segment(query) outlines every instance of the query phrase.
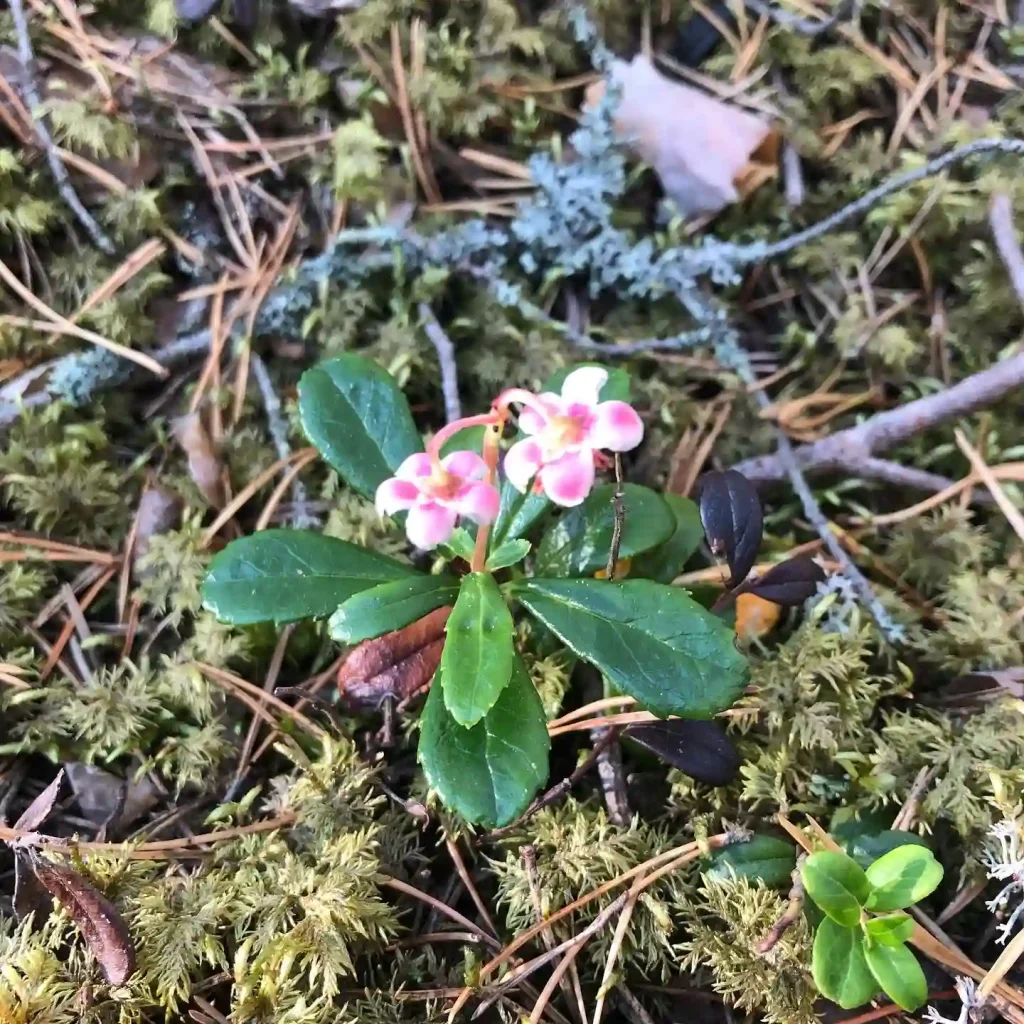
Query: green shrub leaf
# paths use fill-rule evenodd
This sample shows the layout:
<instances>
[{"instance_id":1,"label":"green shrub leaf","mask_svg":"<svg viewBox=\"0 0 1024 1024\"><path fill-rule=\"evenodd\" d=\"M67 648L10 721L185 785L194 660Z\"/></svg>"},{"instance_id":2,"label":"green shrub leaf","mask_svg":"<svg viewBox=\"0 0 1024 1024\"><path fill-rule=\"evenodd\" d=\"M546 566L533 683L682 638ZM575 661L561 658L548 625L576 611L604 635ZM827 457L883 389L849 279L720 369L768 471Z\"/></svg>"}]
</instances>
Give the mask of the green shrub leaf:
<instances>
[{"instance_id":1,"label":"green shrub leaf","mask_svg":"<svg viewBox=\"0 0 1024 1024\"><path fill-rule=\"evenodd\" d=\"M812 972L816 986L821 994L845 1009L853 1009L869 1001L877 991L879 986L866 961L863 935L859 928L847 928L826 917L818 927L813 945Z\"/></svg>"},{"instance_id":2,"label":"green shrub leaf","mask_svg":"<svg viewBox=\"0 0 1024 1024\"><path fill-rule=\"evenodd\" d=\"M354 595L344 602L329 619L329 627L332 638L342 643L353 644L399 629L421 618L437 608L454 603L459 592L459 582L452 577L419 575L382 584Z\"/></svg>"},{"instance_id":3,"label":"green shrub leaf","mask_svg":"<svg viewBox=\"0 0 1024 1024\"><path fill-rule=\"evenodd\" d=\"M531 549L530 541L520 538L504 542L487 557L486 567L490 572L513 565L524 559Z\"/></svg>"},{"instance_id":4,"label":"green shrub leaf","mask_svg":"<svg viewBox=\"0 0 1024 1024\"><path fill-rule=\"evenodd\" d=\"M772 836L755 835L748 841L718 848L711 853L710 866L704 873L709 877L715 879L743 878L752 881L759 881L769 886L778 887L789 884L795 864L795 851L792 844Z\"/></svg>"},{"instance_id":5,"label":"green shrub leaf","mask_svg":"<svg viewBox=\"0 0 1024 1024\"><path fill-rule=\"evenodd\" d=\"M821 851L811 855L803 864L801 874L807 894L827 916L845 928L856 928L860 921L862 909L870 893L870 885L863 869L851 858L845 854L831 851Z\"/></svg>"},{"instance_id":6,"label":"green shrub leaf","mask_svg":"<svg viewBox=\"0 0 1024 1024\"><path fill-rule=\"evenodd\" d=\"M422 442L403 393L391 375L373 361L353 354L344 354L313 367L303 374L298 387L301 422L306 434L330 465L357 491L372 499L379 484L392 475L405 458L423 449Z\"/></svg>"},{"instance_id":7,"label":"green shrub leaf","mask_svg":"<svg viewBox=\"0 0 1024 1024\"><path fill-rule=\"evenodd\" d=\"M682 571L690 557L697 551L704 537L698 506L691 499L672 494L663 494L663 499L673 514L676 526L673 533L664 543L634 560L631 575L667 584L672 582Z\"/></svg>"},{"instance_id":8,"label":"green shrub leaf","mask_svg":"<svg viewBox=\"0 0 1024 1024\"><path fill-rule=\"evenodd\" d=\"M222 621L237 625L272 621L281 623L314 617L328 617L352 595L387 582L417 576L414 570L388 557L347 542L308 531L283 530L264 530L234 541L215 557L202 587L203 604Z\"/></svg>"},{"instance_id":9,"label":"green shrub leaf","mask_svg":"<svg viewBox=\"0 0 1024 1024\"><path fill-rule=\"evenodd\" d=\"M489 573L477 572L463 578L456 603L446 625L446 638L441 663L444 699L448 710L461 727L470 728L490 710L509 681L515 656L512 616L494 579Z\"/></svg>"},{"instance_id":10,"label":"green shrub leaf","mask_svg":"<svg viewBox=\"0 0 1024 1024\"><path fill-rule=\"evenodd\" d=\"M909 939L914 930L914 921L908 914L900 912L868 919L863 925L864 930L870 942L879 942L885 945L899 945Z\"/></svg>"},{"instance_id":11,"label":"green shrub leaf","mask_svg":"<svg viewBox=\"0 0 1024 1024\"><path fill-rule=\"evenodd\" d=\"M872 888L867 904L868 909L876 911L892 911L911 906L927 896L939 885L943 876L943 868L928 848L915 845L906 845L890 851L867 868L867 878Z\"/></svg>"},{"instance_id":12,"label":"green shrub leaf","mask_svg":"<svg viewBox=\"0 0 1024 1024\"><path fill-rule=\"evenodd\" d=\"M542 703L521 661L516 657L508 683L489 712L473 728L464 728L451 716L444 698L444 667L440 668L422 714L418 757L430 786L437 790L444 802L471 822L493 827L505 826L521 814L547 779L549 741Z\"/></svg>"},{"instance_id":13,"label":"green shrub leaf","mask_svg":"<svg viewBox=\"0 0 1024 1024\"><path fill-rule=\"evenodd\" d=\"M536 556L537 575L556 576L587 576L606 566L614 530L614 510L611 502L616 489L616 484L606 484L595 488L584 502L561 517L542 538ZM624 517L619 552L620 558L626 558L654 548L666 541L673 533L676 523L674 514L663 498L651 489L633 484L623 484Z\"/></svg>"},{"instance_id":14,"label":"green shrub leaf","mask_svg":"<svg viewBox=\"0 0 1024 1024\"><path fill-rule=\"evenodd\" d=\"M679 589L639 579L617 583L594 580L560 580L534 578L514 584L511 592L531 613L560 638L573 653L596 666L617 689L632 696L657 715L708 719L731 705L742 694L748 671L747 663L735 646L733 632Z\"/></svg>"},{"instance_id":15,"label":"green shrub leaf","mask_svg":"<svg viewBox=\"0 0 1024 1024\"><path fill-rule=\"evenodd\" d=\"M928 997L927 983L922 969L915 954L904 944L890 945L876 943L870 946L865 946L864 955L870 970L879 986L896 1004L908 1011L913 1011L922 1006Z\"/></svg>"}]
</instances>

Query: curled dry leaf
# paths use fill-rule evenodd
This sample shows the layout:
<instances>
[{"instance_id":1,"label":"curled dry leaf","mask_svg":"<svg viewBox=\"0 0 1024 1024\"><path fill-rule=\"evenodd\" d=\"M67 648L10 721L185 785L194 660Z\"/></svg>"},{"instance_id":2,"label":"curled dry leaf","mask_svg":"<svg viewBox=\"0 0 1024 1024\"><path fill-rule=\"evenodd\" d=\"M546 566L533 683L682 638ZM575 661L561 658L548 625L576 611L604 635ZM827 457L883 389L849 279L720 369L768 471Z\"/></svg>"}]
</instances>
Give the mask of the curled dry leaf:
<instances>
[{"instance_id":1,"label":"curled dry leaf","mask_svg":"<svg viewBox=\"0 0 1024 1024\"><path fill-rule=\"evenodd\" d=\"M97 825L104 825L115 830L130 825L158 803L160 795L155 785L147 775L142 775L140 779L122 779L97 766L78 762L68 762L65 766L69 783L83 817Z\"/></svg>"},{"instance_id":2,"label":"curled dry leaf","mask_svg":"<svg viewBox=\"0 0 1024 1024\"><path fill-rule=\"evenodd\" d=\"M30 804L17 820L14 827L19 830L34 832L40 827L51 812L60 790L64 777L64 772L62 768L53 780Z\"/></svg>"},{"instance_id":3,"label":"curled dry leaf","mask_svg":"<svg viewBox=\"0 0 1024 1024\"><path fill-rule=\"evenodd\" d=\"M444 643L444 628L453 606L444 606L403 628L361 643L349 654L338 673L338 688L341 699L351 710L376 710L387 698L393 698L398 705L408 700L427 685L438 667Z\"/></svg>"},{"instance_id":4,"label":"curled dry leaf","mask_svg":"<svg viewBox=\"0 0 1024 1024\"><path fill-rule=\"evenodd\" d=\"M736 470L708 472L701 480L699 502L700 517L706 538L713 554L726 557L731 573L729 588L735 587L744 580L754 563L761 542L763 523L762 507L756 490L751 482Z\"/></svg>"},{"instance_id":5,"label":"curled dry leaf","mask_svg":"<svg viewBox=\"0 0 1024 1024\"><path fill-rule=\"evenodd\" d=\"M141 579L147 574L147 570L140 568L140 564L148 552L152 538L167 532L177 525L180 512L180 501L177 495L168 489L160 486L151 486L144 491L140 500L138 515L138 524L133 552L133 571L136 578Z\"/></svg>"},{"instance_id":6,"label":"curled dry leaf","mask_svg":"<svg viewBox=\"0 0 1024 1024\"><path fill-rule=\"evenodd\" d=\"M204 497L213 507L218 508L224 504L221 475L223 466L198 412L192 412L175 420L172 427L175 438L187 456L189 473L192 479Z\"/></svg>"},{"instance_id":7,"label":"curled dry leaf","mask_svg":"<svg viewBox=\"0 0 1024 1024\"><path fill-rule=\"evenodd\" d=\"M23 849L14 849L14 891L12 903L15 915L19 922L23 921L30 915L34 915L34 926L39 927L47 920L52 909L52 901L49 894L37 878L33 867L30 853Z\"/></svg>"},{"instance_id":8,"label":"curled dry leaf","mask_svg":"<svg viewBox=\"0 0 1024 1024\"><path fill-rule=\"evenodd\" d=\"M616 113L616 131L639 157L654 167L665 191L684 216L714 213L747 194L777 173L779 134L768 121L733 107L660 73L646 56L638 55L630 62L614 61L612 75L622 94ZM587 90L586 106L595 106L605 91L605 82L598 82Z\"/></svg>"},{"instance_id":9,"label":"curled dry leaf","mask_svg":"<svg viewBox=\"0 0 1024 1024\"><path fill-rule=\"evenodd\" d=\"M720 725L716 722L674 719L665 721L628 726L623 735L638 743L683 773L711 786L725 786L735 778L741 763L739 753Z\"/></svg>"},{"instance_id":10,"label":"curled dry leaf","mask_svg":"<svg viewBox=\"0 0 1024 1024\"><path fill-rule=\"evenodd\" d=\"M821 567L809 557L797 557L780 563L758 578L747 582L743 588L745 592L782 606L793 606L801 604L816 593L819 584L825 582L826 576Z\"/></svg>"},{"instance_id":11,"label":"curled dry leaf","mask_svg":"<svg viewBox=\"0 0 1024 1024\"><path fill-rule=\"evenodd\" d=\"M112 985L122 985L135 970L135 948L126 924L113 904L78 873L66 867L37 860L34 866L37 879L58 903L65 909L82 933L90 950L96 958L108 983Z\"/></svg>"}]
</instances>

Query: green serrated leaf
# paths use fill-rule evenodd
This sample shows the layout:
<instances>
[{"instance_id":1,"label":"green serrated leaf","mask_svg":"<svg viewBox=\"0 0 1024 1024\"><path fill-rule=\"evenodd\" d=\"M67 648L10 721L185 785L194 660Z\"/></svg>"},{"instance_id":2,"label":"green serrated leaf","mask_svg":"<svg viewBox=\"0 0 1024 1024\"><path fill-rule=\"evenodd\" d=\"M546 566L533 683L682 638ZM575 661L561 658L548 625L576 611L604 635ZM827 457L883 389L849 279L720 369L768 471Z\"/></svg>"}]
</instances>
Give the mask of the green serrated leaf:
<instances>
[{"instance_id":1,"label":"green serrated leaf","mask_svg":"<svg viewBox=\"0 0 1024 1024\"><path fill-rule=\"evenodd\" d=\"M763 835L755 835L748 841L718 848L710 855L710 866L705 873L708 877L717 879L743 878L751 881L759 881L768 886L778 887L790 884L796 858L793 844L775 837Z\"/></svg>"},{"instance_id":2,"label":"green serrated leaf","mask_svg":"<svg viewBox=\"0 0 1024 1024\"><path fill-rule=\"evenodd\" d=\"M350 486L365 496L372 498L379 484L392 475L405 458L422 450L422 442L403 393L391 375L373 361L353 354L344 354L315 366L303 374L298 387L300 418L306 434L327 461Z\"/></svg>"},{"instance_id":3,"label":"green serrated leaf","mask_svg":"<svg viewBox=\"0 0 1024 1024\"><path fill-rule=\"evenodd\" d=\"M819 926L815 935L812 957L812 972L816 986L821 994L845 1009L853 1009L869 1001L877 992L878 984L866 961L863 936L859 928L847 928L826 917Z\"/></svg>"},{"instance_id":4,"label":"green serrated leaf","mask_svg":"<svg viewBox=\"0 0 1024 1024\"><path fill-rule=\"evenodd\" d=\"M914 930L914 921L908 914L900 912L872 918L864 921L862 926L868 939L869 943L878 942L887 945L898 945L909 939Z\"/></svg>"},{"instance_id":5,"label":"green serrated leaf","mask_svg":"<svg viewBox=\"0 0 1024 1024\"><path fill-rule=\"evenodd\" d=\"M353 644L399 629L419 619L438 608L453 603L459 592L459 583L454 577L421 575L389 582L361 592L349 598L334 612L329 621L329 628L332 638L342 643Z\"/></svg>"},{"instance_id":6,"label":"green serrated leaf","mask_svg":"<svg viewBox=\"0 0 1024 1024\"><path fill-rule=\"evenodd\" d=\"M444 698L444 672L443 663L422 713L418 757L430 786L437 790L443 802L471 822L491 827L505 826L521 814L547 779L549 741L542 703L520 659L515 658L509 681L488 713L474 727L466 729L451 716Z\"/></svg>"},{"instance_id":7,"label":"green serrated leaf","mask_svg":"<svg viewBox=\"0 0 1024 1024\"><path fill-rule=\"evenodd\" d=\"M456 527L446 543L438 546L445 552L453 557L459 557L468 562L472 560L475 544L474 537L463 527Z\"/></svg>"},{"instance_id":8,"label":"green serrated leaf","mask_svg":"<svg viewBox=\"0 0 1024 1024\"><path fill-rule=\"evenodd\" d=\"M877 943L865 947L864 953L867 964L878 985L897 1005L908 1011L914 1011L924 1004L928 996L927 983L922 969L915 955L906 945L898 944L894 946Z\"/></svg>"},{"instance_id":9,"label":"green serrated leaf","mask_svg":"<svg viewBox=\"0 0 1024 1024\"><path fill-rule=\"evenodd\" d=\"M674 533L663 544L633 560L631 576L650 579L666 584L671 583L683 570L688 560L698 549L703 540L703 529L697 504L690 499L667 493L662 496L673 514L675 521Z\"/></svg>"},{"instance_id":10,"label":"green serrated leaf","mask_svg":"<svg viewBox=\"0 0 1024 1024\"><path fill-rule=\"evenodd\" d=\"M473 726L490 710L509 681L515 656L512 616L497 584L489 573L477 572L463 578L456 603L446 625L446 639L441 660L444 700L451 715L464 729Z\"/></svg>"},{"instance_id":11,"label":"green serrated leaf","mask_svg":"<svg viewBox=\"0 0 1024 1024\"><path fill-rule=\"evenodd\" d=\"M518 538L504 543L494 550L487 558L486 567L490 572L513 565L521 561L529 552L532 545L526 539Z\"/></svg>"},{"instance_id":12,"label":"green serrated leaf","mask_svg":"<svg viewBox=\"0 0 1024 1024\"><path fill-rule=\"evenodd\" d=\"M888 911L899 910L913 905L933 892L942 880L943 868L928 848L914 845L906 845L890 851L867 868L866 877L871 886L871 892L867 902L867 908L876 911Z\"/></svg>"},{"instance_id":13,"label":"green serrated leaf","mask_svg":"<svg viewBox=\"0 0 1024 1024\"><path fill-rule=\"evenodd\" d=\"M561 517L542 538L536 554L536 570L539 576L587 576L606 566L614 530L614 512L612 501L616 484L607 484L595 488L584 502ZM624 517L619 552L620 558L628 558L658 546L670 537L675 527L675 517L663 498L652 489L632 484L623 484Z\"/></svg>"},{"instance_id":14,"label":"green serrated leaf","mask_svg":"<svg viewBox=\"0 0 1024 1024\"><path fill-rule=\"evenodd\" d=\"M743 692L749 667L737 649L733 632L679 589L639 579L613 583L595 580L557 580L533 578L515 583L511 589L516 599L562 640L573 653L596 666L618 690L633 696L656 715L689 718L710 718L731 705Z\"/></svg>"},{"instance_id":15,"label":"green serrated leaf","mask_svg":"<svg viewBox=\"0 0 1024 1024\"><path fill-rule=\"evenodd\" d=\"M855 861L845 854L831 851L821 851L811 855L802 865L801 874L807 894L827 916L845 928L856 928L860 921L863 907L870 893L870 887L865 873Z\"/></svg>"},{"instance_id":16,"label":"green serrated leaf","mask_svg":"<svg viewBox=\"0 0 1024 1024\"><path fill-rule=\"evenodd\" d=\"M214 558L202 587L203 605L224 622L241 625L272 621L281 623L329 616L352 595L384 583L419 576L411 568L385 556L344 541L308 531L282 530L263 531L234 541Z\"/></svg>"}]
</instances>

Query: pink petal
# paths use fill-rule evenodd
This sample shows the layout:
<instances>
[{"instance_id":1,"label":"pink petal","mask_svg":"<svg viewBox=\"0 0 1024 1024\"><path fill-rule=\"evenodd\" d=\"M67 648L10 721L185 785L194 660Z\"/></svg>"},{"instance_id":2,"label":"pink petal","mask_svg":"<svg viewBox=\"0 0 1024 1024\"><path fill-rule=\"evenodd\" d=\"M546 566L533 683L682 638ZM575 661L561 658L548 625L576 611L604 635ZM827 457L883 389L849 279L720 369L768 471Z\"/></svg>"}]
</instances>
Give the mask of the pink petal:
<instances>
[{"instance_id":1,"label":"pink petal","mask_svg":"<svg viewBox=\"0 0 1024 1024\"><path fill-rule=\"evenodd\" d=\"M537 442L531 439L524 439L514 444L505 455L503 467L506 477L513 486L521 492L525 492L531 481L540 469L543 463L543 455L541 447Z\"/></svg>"},{"instance_id":2,"label":"pink petal","mask_svg":"<svg viewBox=\"0 0 1024 1024\"><path fill-rule=\"evenodd\" d=\"M565 507L572 507L580 504L589 494L595 480L595 471L592 449L583 449L577 452L568 453L543 467L540 477L543 488L549 499L556 504Z\"/></svg>"},{"instance_id":3,"label":"pink petal","mask_svg":"<svg viewBox=\"0 0 1024 1024\"><path fill-rule=\"evenodd\" d=\"M474 452L465 450L454 452L442 459L442 465L444 469L455 476L465 479L483 479L487 473L487 467L482 457Z\"/></svg>"},{"instance_id":4,"label":"pink petal","mask_svg":"<svg viewBox=\"0 0 1024 1024\"><path fill-rule=\"evenodd\" d=\"M608 371L601 367L593 366L584 366L575 370L568 375L563 383L561 397L566 403L578 403L591 407L596 406L599 401L600 391L608 379Z\"/></svg>"},{"instance_id":5,"label":"pink petal","mask_svg":"<svg viewBox=\"0 0 1024 1024\"><path fill-rule=\"evenodd\" d=\"M547 420L539 411L528 406L523 406L520 412L518 422L519 430L528 435L540 434L545 428ZM561 414L562 404L560 397L551 392L546 392L534 396L539 406L547 411L547 417Z\"/></svg>"},{"instance_id":6,"label":"pink petal","mask_svg":"<svg viewBox=\"0 0 1024 1024\"><path fill-rule=\"evenodd\" d=\"M631 406L621 401L609 401L598 404L588 434L587 440L594 448L605 449L621 452L628 451L640 444L644 434L644 426L639 416Z\"/></svg>"},{"instance_id":7,"label":"pink petal","mask_svg":"<svg viewBox=\"0 0 1024 1024\"><path fill-rule=\"evenodd\" d=\"M406 532L409 539L416 548L428 550L449 539L454 528L458 513L454 509L445 507L435 502L426 501L417 503L410 509L406 523Z\"/></svg>"},{"instance_id":8,"label":"pink petal","mask_svg":"<svg viewBox=\"0 0 1024 1024\"><path fill-rule=\"evenodd\" d=\"M461 516L467 517L479 524L488 524L494 521L498 513L500 502L499 492L494 486L481 482L472 482L460 490L451 506L455 508Z\"/></svg>"},{"instance_id":9,"label":"pink petal","mask_svg":"<svg viewBox=\"0 0 1024 1024\"><path fill-rule=\"evenodd\" d=\"M415 481L417 478L429 476L432 468L430 458L424 451L410 456L403 461L396 471L396 477L403 480Z\"/></svg>"},{"instance_id":10,"label":"pink petal","mask_svg":"<svg viewBox=\"0 0 1024 1024\"><path fill-rule=\"evenodd\" d=\"M375 496L375 506L379 515L392 515L398 511L403 511L411 508L419 494L419 490L414 483L393 477L381 483L377 489Z\"/></svg>"}]
</instances>

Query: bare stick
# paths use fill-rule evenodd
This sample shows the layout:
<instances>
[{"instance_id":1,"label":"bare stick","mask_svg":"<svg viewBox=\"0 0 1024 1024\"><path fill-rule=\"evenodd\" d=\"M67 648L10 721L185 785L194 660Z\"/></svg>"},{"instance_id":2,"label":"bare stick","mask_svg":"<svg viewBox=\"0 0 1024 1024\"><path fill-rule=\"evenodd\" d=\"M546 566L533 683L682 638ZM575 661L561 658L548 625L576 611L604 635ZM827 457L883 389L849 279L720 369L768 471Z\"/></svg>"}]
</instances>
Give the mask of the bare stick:
<instances>
[{"instance_id":1,"label":"bare stick","mask_svg":"<svg viewBox=\"0 0 1024 1024\"><path fill-rule=\"evenodd\" d=\"M792 873L792 886L788 896L788 903L784 912L772 927L765 937L756 945L755 950L759 955L765 955L775 947L789 928L799 919L802 914L805 893L800 868L802 861L806 859L806 854L802 854L798 859L797 866Z\"/></svg>"},{"instance_id":2,"label":"bare stick","mask_svg":"<svg viewBox=\"0 0 1024 1024\"><path fill-rule=\"evenodd\" d=\"M57 147L47 127L39 109L42 105L34 71L34 58L29 31L22 0L11 0L10 6L18 42L18 53L22 68L22 86L30 108L33 112L35 130L44 149L51 172L60 194L97 247L109 255L115 253L115 246L78 197L72 185L67 171L57 151Z\"/></svg>"},{"instance_id":3,"label":"bare stick","mask_svg":"<svg viewBox=\"0 0 1024 1024\"><path fill-rule=\"evenodd\" d=\"M451 423L462 418L461 404L458 386L456 357L453 344L437 320L428 304L420 301L418 308L426 334L433 345L439 359L447 422Z\"/></svg>"},{"instance_id":4,"label":"bare stick","mask_svg":"<svg viewBox=\"0 0 1024 1024\"><path fill-rule=\"evenodd\" d=\"M1008 272L1013 287L1019 301L1024 305L1024 257L1017 239L1013 221L1013 209L1010 197L1004 193L996 193L992 198L990 209L989 223L998 252Z\"/></svg>"},{"instance_id":5,"label":"bare stick","mask_svg":"<svg viewBox=\"0 0 1024 1024\"><path fill-rule=\"evenodd\" d=\"M283 415L280 401L275 390L264 360L253 351L250 356L250 365L259 390L267 417L270 434L279 458L290 458L293 454L288 435L288 427ZM297 475L291 485L293 511L292 515L293 525L297 528L306 528L317 525L317 520L310 514L305 486Z\"/></svg>"},{"instance_id":6,"label":"bare stick","mask_svg":"<svg viewBox=\"0 0 1024 1024\"><path fill-rule=\"evenodd\" d=\"M1024 384L1024 348L1013 355L941 392L918 399L896 409L881 413L856 426L793 450L793 460L800 471L807 474L827 471L844 470L857 473L861 466L876 470L884 461L872 458L875 453L887 450L924 431L990 406ZM757 484L783 480L788 474L780 452L744 460L733 467ZM916 473L903 473L896 479L891 475L881 475L876 472L875 477L915 486L927 483L927 489L934 489L943 478L937 477L930 481ZM883 466L887 474L890 462Z\"/></svg>"},{"instance_id":7,"label":"bare stick","mask_svg":"<svg viewBox=\"0 0 1024 1024\"><path fill-rule=\"evenodd\" d=\"M745 6L759 15L766 16L781 27L812 38L826 33L848 17L854 8L854 3L849 0L840 4L832 16L823 21L801 17L763 0L745 0Z\"/></svg>"}]
</instances>

